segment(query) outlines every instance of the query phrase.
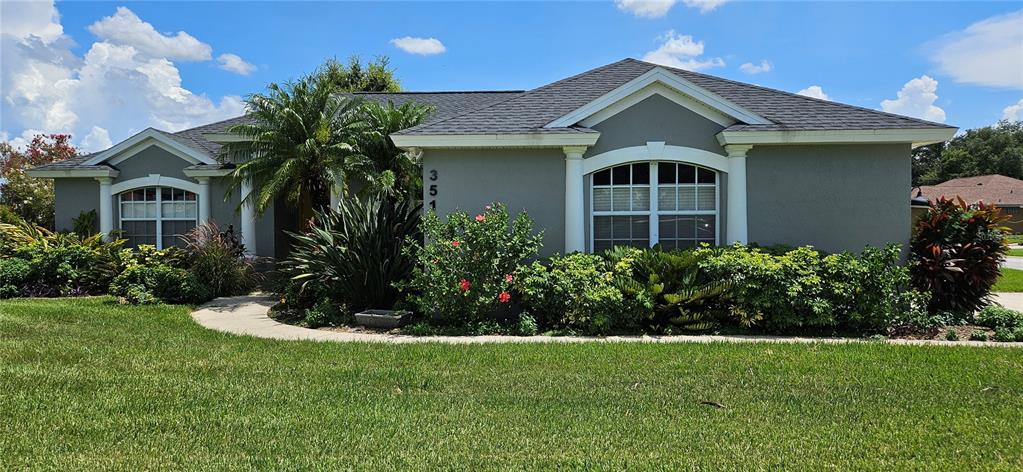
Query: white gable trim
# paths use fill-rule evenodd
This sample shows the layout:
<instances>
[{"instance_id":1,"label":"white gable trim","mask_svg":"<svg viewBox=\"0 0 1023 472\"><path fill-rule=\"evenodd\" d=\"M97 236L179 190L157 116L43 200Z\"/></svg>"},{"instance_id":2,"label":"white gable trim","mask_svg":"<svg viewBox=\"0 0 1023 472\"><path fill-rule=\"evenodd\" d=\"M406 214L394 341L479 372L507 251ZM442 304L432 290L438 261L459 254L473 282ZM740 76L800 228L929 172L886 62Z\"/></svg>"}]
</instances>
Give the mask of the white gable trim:
<instances>
[{"instance_id":1,"label":"white gable trim","mask_svg":"<svg viewBox=\"0 0 1023 472\"><path fill-rule=\"evenodd\" d=\"M599 137L599 133L571 133L527 134L472 134L454 135L450 134L434 135L421 135L417 134L409 135L391 134L390 137L398 148L479 148L502 147L556 147L560 148L566 146L593 146Z\"/></svg>"},{"instance_id":2,"label":"white gable trim","mask_svg":"<svg viewBox=\"0 0 1023 472\"><path fill-rule=\"evenodd\" d=\"M716 135L718 142L722 145L738 144L742 145L753 144L759 145L784 144L842 144L865 143L909 143L913 147L947 141L953 138L958 128L925 128L921 129L889 129L835 130L775 131L722 131Z\"/></svg>"},{"instance_id":3,"label":"white gable trim","mask_svg":"<svg viewBox=\"0 0 1023 472\"><path fill-rule=\"evenodd\" d=\"M156 145L182 159L193 164L200 164L215 165L216 161L203 153L178 142L168 137L162 133L152 128L147 129L129 138L85 161L82 165L96 165L107 161L112 165L130 158L152 145Z\"/></svg>"},{"instance_id":4,"label":"white gable trim","mask_svg":"<svg viewBox=\"0 0 1023 472\"><path fill-rule=\"evenodd\" d=\"M606 120L652 96L659 95L723 127L727 127L737 123L735 119L701 103L659 82L648 85L636 92L586 118L579 123L583 126L592 127Z\"/></svg>"},{"instance_id":5,"label":"white gable trim","mask_svg":"<svg viewBox=\"0 0 1023 472\"><path fill-rule=\"evenodd\" d=\"M201 186L197 183L171 177L163 176L159 174L151 174L148 176L123 181L112 185L111 190L111 194L118 194L128 190L144 187L154 187L159 186L176 188L199 194L201 190Z\"/></svg>"},{"instance_id":6,"label":"white gable trim","mask_svg":"<svg viewBox=\"0 0 1023 472\"><path fill-rule=\"evenodd\" d=\"M587 175L606 168L632 162L667 161L691 163L723 172L728 173L730 168L728 157L700 149L671 145L667 145L663 142L649 142L644 146L635 146L608 151L582 160L582 174Z\"/></svg>"},{"instance_id":7,"label":"white gable trim","mask_svg":"<svg viewBox=\"0 0 1023 472\"><path fill-rule=\"evenodd\" d=\"M574 125L588 118L639 91L648 85L658 82L705 105L737 120L749 124L772 124L768 120L682 78L660 67L656 67L583 106L549 123L544 127L551 128L566 127Z\"/></svg>"}]
</instances>

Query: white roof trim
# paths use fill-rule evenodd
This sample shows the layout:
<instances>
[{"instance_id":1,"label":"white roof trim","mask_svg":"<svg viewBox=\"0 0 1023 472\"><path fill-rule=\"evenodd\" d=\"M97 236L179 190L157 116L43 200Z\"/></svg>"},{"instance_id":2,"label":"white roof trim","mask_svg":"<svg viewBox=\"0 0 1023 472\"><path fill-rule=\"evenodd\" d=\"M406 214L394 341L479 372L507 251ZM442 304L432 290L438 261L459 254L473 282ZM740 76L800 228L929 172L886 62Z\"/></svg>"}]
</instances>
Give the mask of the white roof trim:
<instances>
[{"instance_id":1,"label":"white roof trim","mask_svg":"<svg viewBox=\"0 0 1023 472\"><path fill-rule=\"evenodd\" d=\"M552 147L575 146L593 146L599 137L599 133L566 133L561 134L475 134L453 135L449 134L437 135L406 135L394 134L390 136L395 145L402 148L416 147L421 148L477 148L500 147Z\"/></svg>"},{"instance_id":2,"label":"white roof trim","mask_svg":"<svg viewBox=\"0 0 1023 472\"><path fill-rule=\"evenodd\" d=\"M118 170L110 168L100 168L98 169L31 169L25 172L31 177L38 178L85 178L108 177L116 177L120 174Z\"/></svg>"},{"instance_id":3,"label":"white roof trim","mask_svg":"<svg viewBox=\"0 0 1023 472\"><path fill-rule=\"evenodd\" d=\"M582 170L584 175L589 174L607 168L632 162L669 161L691 163L728 173L730 169L730 162L727 157L700 149L679 146L667 145L663 142L648 142L643 146L636 146L612 150L584 159L582 163Z\"/></svg>"},{"instance_id":4,"label":"white roof trim","mask_svg":"<svg viewBox=\"0 0 1023 472\"><path fill-rule=\"evenodd\" d=\"M571 112L545 125L546 128L568 127L578 123L615 104L651 84L658 82L719 112L747 124L773 124L770 121L701 87L696 85L661 67L656 67L602 96Z\"/></svg>"},{"instance_id":5,"label":"white roof trim","mask_svg":"<svg viewBox=\"0 0 1023 472\"><path fill-rule=\"evenodd\" d=\"M723 127L727 127L737 123L735 119L680 92L659 82L655 82L644 87L630 95L595 113L580 122L581 126L592 127L616 115L654 95L659 95Z\"/></svg>"},{"instance_id":6,"label":"white roof trim","mask_svg":"<svg viewBox=\"0 0 1023 472\"><path fill-rule=\"evenodd\" d=\"M916 129L819 130L785 131L722 131L716 135L718 142L722 145L738 144L745 145L795 144L839 144L862 143L911 143L913 147L947 141L953 137L958 128L923 128Z\"/></svg>"},{"instance_id":7,"label":"white roof trim","mask_svg":"<svg viewBox=\"0 0 1023 472\"><path fill-rule=\"evenodd\" d=\"M160 147L193 164L207 164L212 166L218 162L201 152L178 142L153 128L148 128L85 161L82 165L95 165L108 161L112 163L121 162L135 155L147 147L151 140L154 145L159 143Z\"/></svg>"}]
</instances>

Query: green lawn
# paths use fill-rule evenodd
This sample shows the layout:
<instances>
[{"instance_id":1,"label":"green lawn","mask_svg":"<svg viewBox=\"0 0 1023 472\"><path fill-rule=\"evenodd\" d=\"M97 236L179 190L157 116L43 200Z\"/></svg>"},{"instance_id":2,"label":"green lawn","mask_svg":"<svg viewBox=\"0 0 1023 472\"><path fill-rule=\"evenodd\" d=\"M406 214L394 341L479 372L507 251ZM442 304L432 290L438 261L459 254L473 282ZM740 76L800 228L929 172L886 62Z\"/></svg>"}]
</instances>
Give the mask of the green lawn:
<instances>
[{"instance_id":1,"label":"green lawn","mask_svg":"<svg viewBox=\"0 0 1023 472\"><path fill-rule=\"evenodd\" d=\"M737 469L1023 469L1023 349L881 345L676 344L488 345L483 346L347 344L273 341L237 337L205 330L192 322L185 307L120 307L106 299L0 301L0 469L160 469L167 468L300 469L505 469L520 468L563 469L684 468ZM724 408L702 405L701 401L719 402Z\"/></svg>"},{"instance_id":2,"label":"green lawn","mask_svg":"<svg viewBox=\"0 0 1023 472\"><path fill-rule=\"evenodd\" d=\"M1023 257L1023 249L1009 249L1007 253L1008 256L1021 257Z\"/></svg>"},{"instance_id":3,"label":"green lawn","mask_svg":"<svg viewBox=\"0 0 1023 472\"><path fill-rule=\"evenodd\" d=\"M1023 270L1004 268L1000 268L1001 276L992 289L994 292L1023 292Z\"/></svg>"}]
</instances>

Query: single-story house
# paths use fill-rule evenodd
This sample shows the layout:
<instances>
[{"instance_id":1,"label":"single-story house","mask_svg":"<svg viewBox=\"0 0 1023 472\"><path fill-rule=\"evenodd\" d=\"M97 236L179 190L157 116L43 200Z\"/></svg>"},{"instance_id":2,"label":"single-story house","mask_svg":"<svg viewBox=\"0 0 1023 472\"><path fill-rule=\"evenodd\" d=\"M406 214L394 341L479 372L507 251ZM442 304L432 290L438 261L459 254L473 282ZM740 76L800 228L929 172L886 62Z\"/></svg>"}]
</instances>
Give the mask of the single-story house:
<instances>
[{"instance_id":1,"label":"single-story house","mask_svg":"<svg viewBox=\"0 0 1023 472\"><path fill-rule=\"evenodd\" d=\"M1015 234L1023 232L1023 180L996 174L987 175L952 179L935 185L918 187L913 189L912 198L933 201L941 197L949 199L961 198L967 203L983 202L987 204L993 204L1001 209L1010 216L1010 220L1007 224Z\"/></svg>"},{"instance_id":2,"label":"single-story house","mask_svg":"<svg viewBox=\"0 0 1023 472\"><path fill-rule=\"evenodd\" d=\"M366 99L399 103L411 100L436 107L426 123L391 135L395 144L422 156L425 206L443 215L459 208L475 212L491 201L504 202L513 213L526 209L544 234L544 252L600 251L613 245L685 247L701 243L811 244L828 251L861 249L865 245L908 242L911 208L904 195L911 179L910 162L912 147L949 140L956 127L808 97L627 58L529 91L356 94ZM56 179L57 227L65 230L80 212L97 209L103 233L119 228L134 243L172 244L176 235L209 218L238 228L246 245L257 255L279 255L285 239L279 230L293 225L294 213L282 202L261 216L239 203L238 195L222 199L231 165L217 159L219 144L240 138L224 132L229 126L247 118L241 117L175 133L148 129L105 151L34 169L31 175Z\"/></svg>"}]
</instances>

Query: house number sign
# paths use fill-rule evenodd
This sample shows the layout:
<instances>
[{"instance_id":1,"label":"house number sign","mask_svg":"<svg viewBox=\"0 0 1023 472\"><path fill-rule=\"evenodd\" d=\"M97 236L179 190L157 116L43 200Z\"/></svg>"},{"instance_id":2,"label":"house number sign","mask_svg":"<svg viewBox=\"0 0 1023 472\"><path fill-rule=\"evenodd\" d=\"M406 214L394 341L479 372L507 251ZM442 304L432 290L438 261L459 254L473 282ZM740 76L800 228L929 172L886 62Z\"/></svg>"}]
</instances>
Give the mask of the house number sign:
<instances>
[{"instance_id":1,"label":"house number sign","mask_svg":"<svg viewBox=\"0 0 1023 472\"><path fill-rule=\"evenodd\" d=\"M428 194L431 198L430 197L429 205L432 210L436 210L436 199L433 197L436 197L438 193L437 184L435 183L430 183L428 187ZM438 173L436 169L429 169L429 182L436 182L438 179Z\"/></svg>"}]
</instances>

